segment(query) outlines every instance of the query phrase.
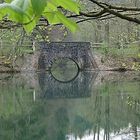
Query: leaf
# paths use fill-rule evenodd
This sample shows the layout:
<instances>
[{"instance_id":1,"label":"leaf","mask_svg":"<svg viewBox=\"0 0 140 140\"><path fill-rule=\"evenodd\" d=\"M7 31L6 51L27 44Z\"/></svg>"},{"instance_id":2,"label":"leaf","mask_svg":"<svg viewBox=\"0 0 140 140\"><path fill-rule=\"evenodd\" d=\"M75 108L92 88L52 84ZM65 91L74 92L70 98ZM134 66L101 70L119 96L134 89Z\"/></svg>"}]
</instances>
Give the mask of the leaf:
<instances>
[{"instance_id":1,"label":"leaf","mask_svg":"<svg viewBox=\"0 0 140 140\"><path fill-rule=\"evenodd\" d=\"M9 3L13 0L4 0L4 2Z\"/></svg>"},{"instance_id":2,"label":"leaf","mask_svg":"<svg viewBox=\"0 0 140 140\"><path fill-rule=\"evenodd\" d=\"M45 14L45 16L51 25L52 24L57 24L61 22L57 16L56 14L56 10L55 12L49 12Z\"/></svg>"},{"instance_id":3,"label":"leaf","mask_svg":"<svg viewBox=\"0 0 140 140\"><path fill-rule=\"evenodd\" d=\"M73 32L74 32L78 29L78 25L73 21L65 17L62 13L58 11L57 14L58 17L61 22L62 23Z\"/></svg>"},{"instance_id":4,"label":"leaf","mask_svg":"<svg viewBox=\"0 0 140 140\"><path fill-rule=\"evenodd\" d=\"M47 0L31 0L32 7L35 14L35 15L40 16L44 10L47 4Z\"/></svg>"},{"instance_id":5,"label":"leaf","mask_svg":"<svg viewBox=\"0 0 140 140\"><path fill-rule=\"evenodd\" d=\"M47 2L47 6L45 8L44 13L47 12L58 11L57 6L50 2Z\"/></svg>"},{"instance_id":6,"label":"leaf","mask_svg":"<svg viewBox=\"0 0 140 140\"><path fill-rule=\"evenodd\" d=\"M8 3L4 3L0 4L0 19L1 21L4 16L7 16L8 19L15 22L23 24L23 26L27 32L28 32L32 31L39 19L41 15L45 16L51 25L52 24L56 24L61 23L65 25L67 27L73 32L77 29L78 26L77 25L74 21L71 20L66 18L60 11L59 12L57 6L61 6L67 10L74 12L78 14L79 12L79 6L77 2L72 0L48 0L50 1L44 0L4 0ZM9 3L10 2L12 3Z\"/></svg>"},{"instance_id":7,"label":"leaf","mask_svg":"<svg viewBox=\"0 0 140 140\"><path fill-rule=\"evenodd\" d=\"M30 0L15 0L13 1L12 1L11 5L15 6L22 10L23 12L23 14L18 13L22 16L23 19L24 17L24 15L28 15L29 20L31 20L34 16L34 14Z\"/></svg>"},{"instance_id":8,"label":"leaf","mask_svg":"<svg viewBox=\"0 0 140 140\"><path fill-rule=\"evenodd\" d=\"M26 11L30 5L31 5L30 0L13 0L11 3L11 5L14 5L18 7L24 11L25 13Z\"/></svg>"},{"instance_id":9,"label":"leaf","mask_svg":"<svg viewBox=\"0 0 140 140\"><path fill-rule=\"evenodd\" d=\"M29 33L30 32L34 29L32 28L35 28L36 24L36 20L38 20L38 18L32 19L33 17L33 11L31 11L30 6L31 6L28 2L30 1L26 0L25 1L23 0L13 0L15 1L11 1L13 2L9 4L10 3L1 4L0 7L0 12L1 10L0 16L1 20L3 16L7 15L10 20L23 24L24 24L23 26L26 31L27 32Z\"/></svg>"},{"instance_id":10,"label":"leaf","mask_svg":"<svg viewBox=\"0 0 140 140\"><path fill-rule=\"evenodd\" d=\"M23 25L24 28L27 33L30 33L36 26L36 21L34 20L29 23L25 25Z\"/></svg>"},{"instance_id":11,"label":"leaf","mask_svg":"<svg viewBox=\"0 0 140 140\"><path fill-rule=\"evenodd\" d=\"M57 6L61 6L67 10L68 10L77 14L79 14L79 5L76 1L70 0L53 0L51 1L55 4L57 4Z\"/></svg>"},{"instance_id":12,"label":"leaf","mask_svg":"<svg viewBox=\"0 0 140 140\"><path fill-rule=\"evenodd\" d=\"M1 19L2 17L7 15L9 19L13 21L20 22L20 24L23 20L23 16L24 16L29 19L31 18L23 11L23 10L16 6L12 4L6 3L2 4L0 4L0 7Z\"/></svg>"},{"instance_id":13,"label":"leaf","mask_svg":"<svg viewBox=\"0 0 140 140\"><path fill-rule=\"evenodd\" d=\"M44 14L44 15L48 20L50 24L55 24L62 23L63 24L73 32L75 32L78 27L78 25L73 21L67 18L59 11L55 11L53 12L49 12Z\"/></svg>"}]
</instances>

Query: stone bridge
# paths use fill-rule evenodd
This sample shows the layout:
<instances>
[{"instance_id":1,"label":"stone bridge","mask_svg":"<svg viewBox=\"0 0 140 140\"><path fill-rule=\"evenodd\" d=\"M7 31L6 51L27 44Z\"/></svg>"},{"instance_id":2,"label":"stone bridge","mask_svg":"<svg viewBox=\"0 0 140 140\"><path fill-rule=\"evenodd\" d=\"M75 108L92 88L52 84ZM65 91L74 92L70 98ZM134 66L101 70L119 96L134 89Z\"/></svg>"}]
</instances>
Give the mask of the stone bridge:
<instances>
[{"instance_id":1,"label":"stone bridge","mask_svg":"<svg viewBox=\"0 0 140 140\"><path fill-rule=\"evenodd\" d=\"M88 42L53 42L51 43L41 42L39 43L40 47L40 52L41 52L39 57L38 66L39 64L38 69L41 70L48 70L52 65L55 60L61 58L69 58L75 61L81 70L93 70L98 69L97 65L95 61L91 50L90 43Z\"/></svg>"},{"instance_id":2,"label":"stone bridge","mask_svg":"<svg viewBox=\"0 0 140 140\"><path fill-rule=\"evenodd\" d=\"M73 98L90 97L93 84L96 78L97 74L96 72L89 72L85 70L94 70L98 68L95 61L94 60L93 56L89 42L57 42L49 43L41 42L40 45L40 54L39 58L38 65L39 70L43 70L43 72L39 73L38 72L40 88L42 92L41 97L44 98L48 99L61 98ZM65 58L70 58L68 59L73 60L81 71L78 71L78 75L77 73L72 79L63 82L59 79L58 79L51 73L53 65L60 57L62 62ZM70 69L71 74L68 74L69 69L68 71L65 66L64 71L67 71L65 76L65 72L61 72L63 65L56 65L61 68L57 70L57 74L63 73L62 74L62 78L64 74L64 79L68 75L72 75L73 71ZM47 73L46 70L50 70ZM58 67L54 68L57 69L57 68Z\"/></svg>"}]
</instances>

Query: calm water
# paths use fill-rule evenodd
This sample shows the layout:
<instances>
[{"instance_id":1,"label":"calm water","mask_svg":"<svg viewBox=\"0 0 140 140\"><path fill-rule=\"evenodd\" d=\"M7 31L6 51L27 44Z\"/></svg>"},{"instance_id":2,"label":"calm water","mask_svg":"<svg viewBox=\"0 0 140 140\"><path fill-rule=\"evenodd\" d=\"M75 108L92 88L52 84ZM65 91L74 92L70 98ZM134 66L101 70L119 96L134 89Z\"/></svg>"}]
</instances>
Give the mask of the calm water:
<instances>
[{"instance_id":1,"label":"calm water","mask_svg":"<svg viewBox=\"0 0 140 140\"><path fill-rule=\"evenodd\" d=\"M19 75L21 74L14 75L6 74L0 74L0 140L140 140L140 81L130 80L121 80L115 75L116 79L108 81L104 81L104 79L99 80L99 74L92 72L86 72L84 73L80 73L77 78L73 81L69 83L61 83L52 78L49 74L45 73L31 74L33 73Z\"/></svg>"}]
</instances>

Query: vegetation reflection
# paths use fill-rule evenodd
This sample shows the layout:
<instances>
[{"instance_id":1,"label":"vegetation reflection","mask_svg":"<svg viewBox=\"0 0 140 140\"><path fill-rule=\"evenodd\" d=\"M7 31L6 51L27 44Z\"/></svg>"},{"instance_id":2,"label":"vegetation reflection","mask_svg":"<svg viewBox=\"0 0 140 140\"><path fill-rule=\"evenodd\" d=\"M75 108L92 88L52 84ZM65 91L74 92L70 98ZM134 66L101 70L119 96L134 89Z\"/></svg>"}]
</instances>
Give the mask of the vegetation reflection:
<instances>
[{"instance_id":1,"label":"vegetation reflection","mask_svg":"<svg viewBox=\"0 0 140 140\"><path fill-rule=\"evenodd\" d=\"M35 89L26 83L25 79L18 75L16 76L1 76L0 87L2 89L0 92L0 139L9 140L40 140L62 140L69 139L73 137L74 139L81 138L91 136L94 140L99 139L108 140L119 137L119 136L136 140L140 139L140 108L139 81L106 81L99 85L94 84L92 86L92 90L90 90L90 96L79 97L73 98L66 97L62 99L58 97L59 98L42 98L42 92L39 88ZM34 89L39 93L36 96L36 100L34 100ZM65 87L60 90L65 90Z\"/></svg>"}]
</instances>

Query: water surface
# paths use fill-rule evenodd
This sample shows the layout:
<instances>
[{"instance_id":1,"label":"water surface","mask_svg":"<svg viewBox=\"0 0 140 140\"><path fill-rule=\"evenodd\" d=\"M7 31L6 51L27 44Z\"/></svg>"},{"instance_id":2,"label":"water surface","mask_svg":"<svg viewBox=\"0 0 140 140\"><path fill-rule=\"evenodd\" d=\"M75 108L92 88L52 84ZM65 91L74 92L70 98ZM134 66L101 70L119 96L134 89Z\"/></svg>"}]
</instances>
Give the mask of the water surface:
<instances>
[{"instance_id":1,"label":"water surface","mask_svg":"<svg viewBox=\"0 0 140 140\"><path fill-rule=\"evenodd\" d=\"M86 72L82 73L79 73L78 77L72 81L68 83L61 83L52 78L50 74L46 73L40 73L34 74L30 73L24 74L17 74L13 75L7 74L1 74L0 77L0 140L139 140L140 138L140 81L136 80L126 80L122 78L121 79L116 76L116 78L112 80L104 80L103 78L99 81L99 74L94 72Z\"/></svg>"}]
</instances>

